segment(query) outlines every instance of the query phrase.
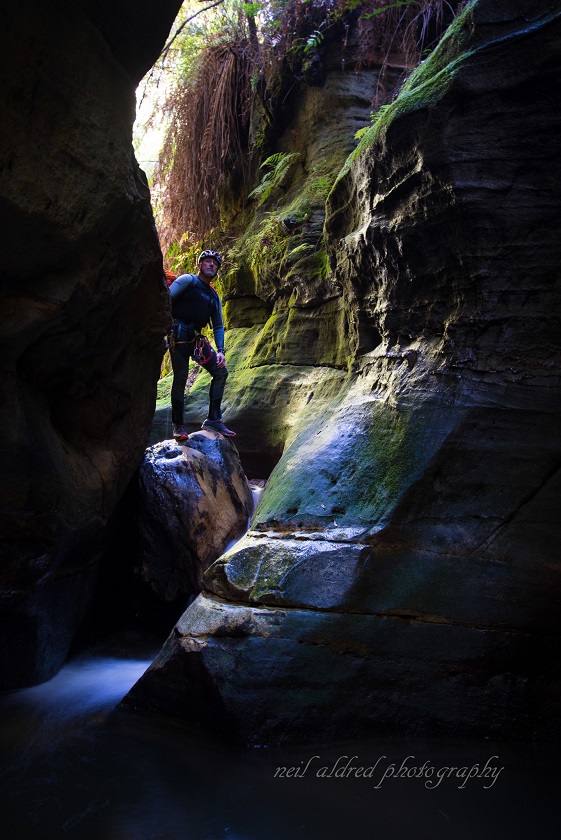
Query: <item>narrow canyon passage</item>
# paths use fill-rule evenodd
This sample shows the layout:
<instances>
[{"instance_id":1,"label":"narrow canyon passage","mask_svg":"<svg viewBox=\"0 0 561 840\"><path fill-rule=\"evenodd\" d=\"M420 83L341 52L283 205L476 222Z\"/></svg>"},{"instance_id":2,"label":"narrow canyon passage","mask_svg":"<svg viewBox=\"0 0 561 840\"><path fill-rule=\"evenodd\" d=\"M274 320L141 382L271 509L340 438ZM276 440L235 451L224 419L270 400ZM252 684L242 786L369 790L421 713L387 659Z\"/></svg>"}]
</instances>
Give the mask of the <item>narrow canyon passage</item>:
<instances>
[{"instance_id":1,"label":"narrow canyon passage","mask_svg":"<svg viewBox=\"0 0 561 840\"><path fill-rule=\"evenodd\" d=\"M407 0L218 2L202 17L176 0L27 1L4 9L0 55L1 369L0 428L0 799L10 837L74 837L96 840L317 838L415 836L433 838L556 837L561 673L561 329L561 6L553 0ZM201 426L211 415L207 374L191 382L183 420L192 444L186 456L173 440L170 373L163 368L173 309L164 272L191 273L208 247L221 257L216 283L224 318L206 330L227 359L228 379L220 406L236 444ZM162 51L177 78L172 112L162 105L154 120L171 125L159 171L143 172L133 148L136 91ZM246 534L253 499L246 477L265 484Z\"/></svg>"}]
</instances>

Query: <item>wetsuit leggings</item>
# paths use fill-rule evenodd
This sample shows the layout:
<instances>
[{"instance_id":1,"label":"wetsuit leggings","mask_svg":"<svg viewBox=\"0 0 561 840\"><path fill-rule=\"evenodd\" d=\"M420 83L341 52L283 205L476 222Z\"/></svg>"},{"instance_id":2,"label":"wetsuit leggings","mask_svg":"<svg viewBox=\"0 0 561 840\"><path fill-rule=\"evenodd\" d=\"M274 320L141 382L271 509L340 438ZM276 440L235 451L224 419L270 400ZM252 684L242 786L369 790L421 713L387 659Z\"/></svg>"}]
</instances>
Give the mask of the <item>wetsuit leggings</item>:
<instances>
[{"instance_id":1,"label":"wetsuit leggings","mask_svg":"<svg viewBox=\"0 0 561 840\"><path fill-rule=\"evenodd\" d=\"M173 371L173 379L171 392L172 420L173 425L182 425L184 421L184 403L185 391L189 370L189 363L194 347L194 342L187 343L177 343L174 351L170 353ZM211 375L208 419L215 420L221 418L221 403L228 374L226 367L218 367L216 360L216 353L213 349L211 359L201 366Z\"/></svg>"}]
</instances>

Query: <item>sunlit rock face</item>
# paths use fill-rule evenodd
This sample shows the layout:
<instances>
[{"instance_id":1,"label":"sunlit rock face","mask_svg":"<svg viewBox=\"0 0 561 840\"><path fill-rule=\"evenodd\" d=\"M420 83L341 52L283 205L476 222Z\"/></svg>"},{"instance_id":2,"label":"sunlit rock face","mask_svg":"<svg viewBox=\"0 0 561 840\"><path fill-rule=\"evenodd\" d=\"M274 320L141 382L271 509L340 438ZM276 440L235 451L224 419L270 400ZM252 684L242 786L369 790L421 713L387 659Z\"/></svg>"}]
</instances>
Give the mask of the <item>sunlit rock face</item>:
<instances>
[{"instance_id":1,"label":"sunlit rock face","mask_svg":"<svg viewBox=\"0 0 561 840\"><path fill-rule=\"evenodd\" d=\"M335 275L324 271L328 261L321 240L325 215L325 196L349 153L356 147L355 132L369 124L373 98L381 67L364 62L360 73L352 69L360 59L356 26L345 30L327 32L321 51L322 78L308 72L285 79L287 95L281 113L275 113L275 150L294 156L295 161L283 186L275 195L281 205L275 207L270 235L259 247L261 266L249 266L251 241L239 240L239 255L226 261L219 277L227 326L226 350L229 375L223 407L228 425L237 431L236 441L247 476L266 478L280 458L287 440L292 436L295 423L318 414L318 407L337 398L353 349L349 344L349 326L357 307L343 296L341 284ZM207 413L208 377L202 373L195 381L187 402L185 418L189 432L199 428ZM159 402L151 443L171 436L169 397ZM268 259L265 255L277 238L285 242L287 251L305 248L306 257L299 262L297 257ZM403 56L392 54L386 80L389 93L403 71ZM266 204L255 213L267 214L270 208ZM239 262L238 270L230 269Z\"/></svg>"},{"instance_id":2,"label":"sunlit rock face","mask_svg":"<svg viewBox=\"0 0 561 840\"><path fill-rule=\"evenodd\" d=\"M461 24L434 56L437 65L397 100L393 120L363 148L331 194L326 225L334 279L341 285L345 311L356 311L347 339L357 358L332 391L316 382L285 425L285 450L267 485L246 538L206 571L203 594L186 612L155 662L129 695L127 704L162 708L204 724L220 722L231 735L253 743L356 734L383 729L559 737L558 703L561 693L561 572L558 555L561 521L559 266L561 262L559 120L561 18L549 3L497 3L483 0L465 11Z\"/></svg>"},{"instance_id":3,"label":"sunlit rock face","mask_svg":"<svg viewBox=\"0 0 561 840\"><path fill-rule=\"evenodd\" d=\"M3 43L0 72L2 95L0 194L2 221L0 272L2 277L1 524L2 535L0 684L7 688L44 680L58 670L92 594L103 527L142 457L153 409L163 336L169 318L166 288L162 279L161 258L145 180L134 159L131 143L135 85L159 53L179 2L142 3L116 2L11 4L2 15Z\"/></svg>"},{"instance_id":4,"label":"sunlit rock face","mask_svg":"<svg viewBox=\"0 0 561 840\"><path fill-rule=\"evenodd\" d=\"M242 468L237 450L233 442L215 432L203 431L191 435L186 444L179 445L173 441L166 441L147 450L139 471L137 516L140 547L138 561L144 579L162 599L171 601L200 591L204 572L226 549L232 541L242 536L246 529L253 507L251 490Z\"/></svg>"}]
</instances>

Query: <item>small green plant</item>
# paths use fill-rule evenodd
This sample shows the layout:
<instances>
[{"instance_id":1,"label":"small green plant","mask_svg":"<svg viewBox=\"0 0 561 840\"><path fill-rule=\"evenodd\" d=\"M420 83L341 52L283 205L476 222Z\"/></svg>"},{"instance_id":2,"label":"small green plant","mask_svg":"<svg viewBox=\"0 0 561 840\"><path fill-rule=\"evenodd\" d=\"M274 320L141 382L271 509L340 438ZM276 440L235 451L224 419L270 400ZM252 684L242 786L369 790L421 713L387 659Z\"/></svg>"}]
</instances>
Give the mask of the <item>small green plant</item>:
<instances>
[{"instance_id":1,"label":"small green plant","mask_svg":"<svg viewBox=\"0 0 561 840\"><path fill-rule=\"evenodd\" d=\"M261 169L268 167L269 171L265 173L260 183L248 196L253 197L258 199L258 206L261 206L270 196L275 190L281 187L292 166L300 157L300 153L275 153L267 158L260 166Z\"/></svg>"},{"instance_id":2,"label":"small green plant","mask_svg":"<svg viewBox=\"0 0 561 840\"><path fill-rule=\"evenodd\" d=\"M242 9L244 13L247 17L255 17L262 9L262 3L258 2L252 2L248 3L242 3Z\"/></svg>"},{"instance_id":3,"label":"small green plant","mask_svg":"<svg viewBox=\"0 0 561 840\"><path fill-rule=\"evenodd\" d=\"M325 201L333 185L334 177L324 176L320 175L308 183L308 188L310 196L313 199L321 201Z\"/></svg>"},{"instance_id":4,"label":"small green plant","mask_svg":"<svg viewBox=\"0 0 561 840\"><path fill-rule=\"evenodd\" d=\"M255 277L268 275L271 270L274 274L284 259L287 246L287 234L277 214L269 213L257 228L257 232L247 239L247 247L250 265Z\"/></svg>"},{"instance_id":5,"label":"small green plant","mask_svg":"<svg viewBox=\"0 0 561 840\"><path fill-rule=\"evenodd\" d=\"M314 251L314 245L307 243L301 243L292 249L288 251L287 255L286 257L287 261L295 262L300 259L307 256Z\"/></svg>"},{"instance_id":6,"label":"small green plant","mask_svg":"<svg viewBox=\"0 0 561 840\"><path fill-rule=\"evenodd\" d=\"M318 28L312 32L308 38L304 47L304 53L308 53L316 49L320 45L324 38L322 33Z\"/></svg>"}]
</instances>

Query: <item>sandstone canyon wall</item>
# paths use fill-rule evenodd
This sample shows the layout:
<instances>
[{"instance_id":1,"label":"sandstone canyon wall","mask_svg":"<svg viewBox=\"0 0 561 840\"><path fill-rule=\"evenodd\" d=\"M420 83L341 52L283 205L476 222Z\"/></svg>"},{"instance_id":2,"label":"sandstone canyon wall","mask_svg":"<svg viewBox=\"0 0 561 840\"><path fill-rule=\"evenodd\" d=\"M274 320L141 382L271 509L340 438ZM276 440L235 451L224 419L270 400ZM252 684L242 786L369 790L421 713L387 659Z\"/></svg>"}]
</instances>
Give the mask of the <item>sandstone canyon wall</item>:
<instances>
[{"instance_id":1,"label":"sandstone canyon wall","mask_svg":"<svg viewBox=\"0 0 561 840\"><path fill-rule=\"evenodd\" d=\"M561 255L559 120L561 14L557 3L479 1L468 5L446 38L362 139L330 194L324 233L330 269L307 285L296 272L275 292L246 270L227 290L233 317L227 343L235 355L228 387L228 422L239 429L240 454L254 464L256 448L280 456L245 538L206 572L203 593L184 614L156 661L127 697L127 705L165 710L255 743L362 733L386 727L499 735L559 735L561 580L558 552L561 516L559 268ZM261 322L250 327L235 319L236 298L261 299ZM320 149L331 119L340 128L341 111L321 106L314 111L313 131Z\"/></svg>"},{"instance_id":2,"label":"sandstone canyon wall","mask_svg":"<svg viewBox=\"0 0 561 840\"><path fill-rule=\"evenodd\" d=\"M560 511L559 367L560 159L558 150L561 30L558 3L478 0L365 136L349 162L356 129L367 124L376 72L349 73L334 46L295 91L279 125L279 150L300 155L280 223L259 241L261 258L243 261L249 240L242 240L238 266L224 277L230 373L226 404L248 475L267 475L276 464L246 537L204 573L203 593L181 618L160 655L126 700L131 705L170 712L252 743L358 734L382 728L558 736L560 593L558 556ZM0 72L5 100L1 133L2 283L2 686L11 687L46 679L60 667L93 591L105 525L143 454L152 412L168 305L147 189L130 149L134 86L155 58L180 3L82 2L71 4L26 2L5 12ZM265 256L273 238L300 234L309 251L276 265ZM199 426L208 389L201 380L190 400L190 423ZM324 213L321 185L343 166Z\"/></svg>"},{"instance_id":3,"label":"sandstone canyon wall","mask_svg":"<svg viewBox=\"0 0 561 840\"><path fill-rule=\"evenodd\" d=\"M7 688L47 679L60 667L93 591L104 526L138 463L146 444L155 398L155 387L169 314L147 184L136 163L131 144L135 105L134 88L158 55L179 6L179 0L138 4L127 0L63 3L26 0L3 9L0 60L2 111L0 172L2 352L1 445L2 449L0 618L1 622L0 684Z\"/></svg>"}]
</instances>

